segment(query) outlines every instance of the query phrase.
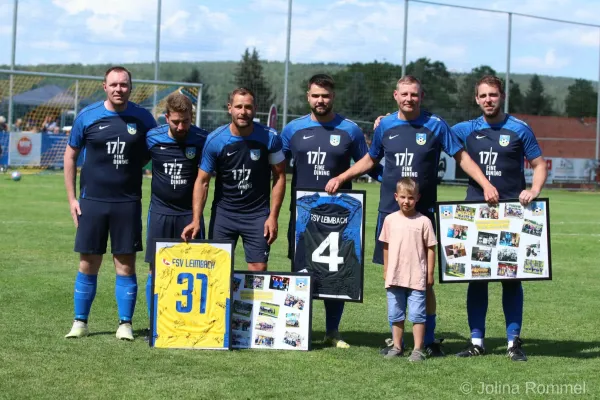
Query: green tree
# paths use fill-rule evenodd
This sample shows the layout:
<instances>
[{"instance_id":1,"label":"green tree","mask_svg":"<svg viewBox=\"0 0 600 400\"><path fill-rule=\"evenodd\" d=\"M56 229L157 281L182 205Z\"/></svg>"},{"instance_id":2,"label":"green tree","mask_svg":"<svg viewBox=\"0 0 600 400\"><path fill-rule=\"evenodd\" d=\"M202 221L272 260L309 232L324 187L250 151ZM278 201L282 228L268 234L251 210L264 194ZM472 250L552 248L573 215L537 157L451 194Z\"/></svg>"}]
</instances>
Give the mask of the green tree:
<instances>
[{"instance_id":1,"label":"green tree","mask_svg":"<svg viewBox=\"0 0 600 400\"><path fill-rule=\"evenodd\" d=\"M457 95L457 105L464 119L471 119L477 117L482 111L475 101L475 87L480 78L486 75L496 75L496 71L492 68L486 65L482 65L471 70L471 72L463 76L460 80L460 84Z\"/></svg>"},{"instance_id":2,"label":"green tree","mask_svg":"<svg viewBox=\"0 0 600 400\"><path fill-rule=\"evenodd\" d=\"M555 115L556 113L552 107L553 100L551 96L545 94L544 90L544 86L540 78L536 73L531 77L529 88L524 99L524 112L531 115Z\"/></svg>"},{"instance_id":3,"label":"green tree","mask_svg":"<svg viewBox=\"0 0 600 400\"><path fill-rule=\"evenodd\" d=\"M198 69L194 67L186 77L181 81L192 83L203 83L202 91L201 108L202 110L206 110L208 105L212 100L212 96L210 93L210 85L204 82ZM200 126L206 128L211 127L217 123L214 120L215 115L212 113L202 112L201 117ZM189 96L195 107L198 93L196 88L184 88L183 93Z\"/></svg>"},{"instance_id":4,"label":"green tree","mask_svg":"<svg viewBox=\"0 0 600 400\"><path fill-rule=\"evenodd\" d=\"M197 68L193 68L187 76L183 80L183 82L196 83L203 83L202 92L202 98L201 105L202 103L202 108L206 108L209 103L212 99L212 95L210 93L210 85L203 80L199 71ZM195 104L195 100L194 101Z\"/></svg>"},{"instance_id":5,"label":"green tree","mask_svg":"<svg viewBox=\"0 0 600 400\"><path fill-rule=\"evenodd\" d=\"M421 58L408 64L406 68L407 74L417 77L422 83L425 94L423 101L423 107L434 113L438 113L445 115L455 110L457 106L456 99L457 87L456 82L453 78L443 62L439 61L432 62L429 58Z\"/></svg>"},{"instance_id":6,"label":"green tree","mask_svg":"<svg viewBox=\"0 0 600 400\"><path fill-rule=\"evenodd\" d=\"M510 80L509 97L509 113L523 113L524 111L523 106L524 108L524 98L522 93L520 89L520 85L512 80Z\"/></svg>"},{"instance_id":7,"label":"green tree","mask_svg":"<svg viewBox=\"0 0 600 400\"><path fill-rule=\"evenodd\" d=\"M597 94L591 82L583 79L576 79L574 83L568 87L568 94L566 100L566 112L569 117L583 118L584 117L595 117L597 113Z\"/></svg>"},{"instance_id":8,"label":"green tree","mask_svg":"<svg viewBox=\"0 0 600 400\"><path fill-rule=\"evenodd\" d=\"M357 63L349 65L347 69L336 73L333 77L336 83L336 110L351 119L371 122L378 116L394 110L397 106L392 96L395 85L401 73L401 67L388 63L375 62L371 63Z\"/></svg>"},{"instance_id":9,"label":"green tree","mask_svg":"<svg viewBox=\"0 0 600 400\"><path fill-rule=\"evenodd\" d=\"M238 87L245 87L253 91L256 97L255 101L258 112L268 112L273 101L273 97L270 86L263 73L263 65L261 64L258 51L254 48L251 53L247 47L237 67L235 75L235 85Z\"/></svg>"}]
</instances>

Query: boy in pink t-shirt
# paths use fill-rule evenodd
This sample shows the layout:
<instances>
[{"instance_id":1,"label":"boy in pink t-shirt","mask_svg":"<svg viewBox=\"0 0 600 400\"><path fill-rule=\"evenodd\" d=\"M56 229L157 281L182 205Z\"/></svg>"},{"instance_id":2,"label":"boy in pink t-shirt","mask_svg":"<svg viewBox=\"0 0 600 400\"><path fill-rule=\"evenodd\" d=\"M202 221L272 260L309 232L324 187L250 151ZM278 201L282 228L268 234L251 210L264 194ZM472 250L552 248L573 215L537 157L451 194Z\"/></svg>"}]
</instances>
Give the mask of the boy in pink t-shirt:
<instances>
[{"instance_id":1,"label":"boy in pink t-shirt","mask_svg":"<svg viewBox=\"0 0 600 400\"><path fill-rule=\"evenodd\" d=\"M384 275L388 306L388 317L391 324L394 347L387 353L386 358L394 358L402 355L401 344L404 328L405 315L408 302L408 319L413 323L414 349L408 361L424 361L426 356L423 350L426 314L426 288L434 285L435 247L437 242L431 221L425 216L415 210L415 206L420 197L418 184L412 178L404 178L397 182L395 198L400 207L400 211L390 214L385 218L379 240L384 243L383 253L384 261Z\"/></svg>"}]
</instances>

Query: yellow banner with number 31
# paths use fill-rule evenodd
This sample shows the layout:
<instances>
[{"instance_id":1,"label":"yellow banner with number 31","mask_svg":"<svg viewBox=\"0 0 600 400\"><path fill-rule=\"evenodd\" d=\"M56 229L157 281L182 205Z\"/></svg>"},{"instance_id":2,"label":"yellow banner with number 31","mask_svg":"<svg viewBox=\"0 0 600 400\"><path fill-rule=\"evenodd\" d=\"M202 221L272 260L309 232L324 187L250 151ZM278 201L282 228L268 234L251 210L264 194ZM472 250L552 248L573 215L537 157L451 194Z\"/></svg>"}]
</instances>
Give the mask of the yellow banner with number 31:
<instances>
[{"instance_id":1,"label":"yellow banner with number 31","mask_svg":"<svg viewBox=\"0 0 600 400\"><path fill-rule=\"evenodd\" d=\"M153 275L153 300L152 315L153 319L151 345L158 348L215 349L230 349L230 308L232 265L232 246L228 243L188 242L190 243L160 242L156 243L156 251Z\"/></svg>"}]
</instances>

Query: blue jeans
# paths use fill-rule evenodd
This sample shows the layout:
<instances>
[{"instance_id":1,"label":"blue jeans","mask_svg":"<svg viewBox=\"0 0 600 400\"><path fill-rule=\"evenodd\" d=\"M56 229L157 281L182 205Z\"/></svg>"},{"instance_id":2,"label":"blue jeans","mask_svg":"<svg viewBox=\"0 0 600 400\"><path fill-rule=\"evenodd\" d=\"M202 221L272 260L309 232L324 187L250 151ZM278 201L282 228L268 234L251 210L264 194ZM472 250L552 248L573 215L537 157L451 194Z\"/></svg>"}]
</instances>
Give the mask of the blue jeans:
<instances>
[{"instance_id":1,"label":"blue jeans","mask_svg":"<svg viewBox=\"0 0 600 400\"><path fill-rule=\"evenodd\" d=\"M408 304L408 320L413 323L426 323L426 291L415 290L403 287L393 286L387 289L388 317L390 323L394 323L404 321L406 318L406 310Z\"/></svg>"}]
</instances>

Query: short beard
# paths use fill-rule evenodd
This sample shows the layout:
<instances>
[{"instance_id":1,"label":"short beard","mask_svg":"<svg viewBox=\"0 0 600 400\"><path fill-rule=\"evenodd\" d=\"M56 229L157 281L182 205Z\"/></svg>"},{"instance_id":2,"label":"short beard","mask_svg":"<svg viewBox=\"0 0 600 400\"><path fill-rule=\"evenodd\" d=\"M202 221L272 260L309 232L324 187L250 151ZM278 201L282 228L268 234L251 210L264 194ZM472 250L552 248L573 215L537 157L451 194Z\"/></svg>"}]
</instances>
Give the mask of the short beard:
<instances>
[{"instance_id":1,"label":"short beard","mask_svg":"<svg viewBox=\"0 0 600 400\"><path fill-rule=\"evenodd\" d=\"M332 112L332 107L324 106L325 107L325 111L317 111L319 110L315 107L316 108L311 108L311 110L314 115L321 116L325 116Z\"/></svg>"},{"instance_id":2,"label":"short beard","mask_svg":"<svg viewBox=\"0 0 600 400\"><path fill-rule=\"evenodd\" d=\"M187 136L189 131L183 132L185 133L180 134L175 131L170 130L170 132L174 139L179 142L185 140L185 139Z\"/></svg>"},{"instance_id":3,"label":"short beard","mask_svg":"<svg viewBox=\"0 0 600 400\"><path fill-rule=\"evenodd\" d=\"M496 118L494 117L498 116L501 111L501 107L499 107L490 113L485 111L484 110L484 115L487 117L492 118Z\"/></svg>"},{"instance_id":4,"label":"short beard","mask_svg":"<svg viewBox=\"0 0 600 400\"><path fill-rule=\"evenodd\" d=\"M253 122L253 120L251 118L248 122L247 120L247 125L241 125L239 124L237 119L232 119L232 123L239 129L241 128L242 129L251 126L251 125Z\"/></svg>"}]
</instances>

